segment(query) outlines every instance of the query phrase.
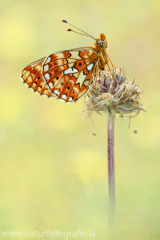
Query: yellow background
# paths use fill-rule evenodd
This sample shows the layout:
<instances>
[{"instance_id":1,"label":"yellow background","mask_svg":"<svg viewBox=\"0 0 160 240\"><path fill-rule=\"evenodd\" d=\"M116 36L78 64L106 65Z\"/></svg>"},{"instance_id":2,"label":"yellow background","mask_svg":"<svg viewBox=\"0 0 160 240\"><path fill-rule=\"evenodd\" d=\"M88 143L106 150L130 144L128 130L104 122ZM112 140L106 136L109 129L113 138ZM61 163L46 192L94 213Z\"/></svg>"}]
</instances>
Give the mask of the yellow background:
<instances>
[{"instance_id":1,"label":"yellow background","mask_svg":"<svg viewBox=\"0 0 160 240\"><path fill-rule=\"evenodd\" d=\"M160 0L137 0L133 1L123 0L87 0L0 0L0 183L0 231L45 231L49 230L54 231L76 231L80 229L85 232L90 229L96 233L95 237L86 239L120 239L124 240L133 239L143 240L160 239L160 106L160 75L159 71L160 45ZM116 67L125 67L129 80L136 79L135 83L143 90L144 106L147 112L147 123L136 135L132 132L144 123L146 117L141 113L137 118L132 119L130 129L128 130L129 121L116 118L115 131L115 163L116 185L116 230L114 236L108 237L108 188L107 165L107 117L93 114L93 118L97 136L92 136L92 125L90 119L85 119L81 121L84 102L83 98L75 104L66 104L39 96L28 89L21 82L19 76L22 69L31 62L55 52L78 47L93 46L93 40L70 32L66 32L67 24L61 23L62 18L67 20L95 37L99 37L99 33L105 33L109 41L109 56ZM40 239L49 239L44 236ZM83 239L82 236L75 239Z\"/></svg>"}]
</instances>

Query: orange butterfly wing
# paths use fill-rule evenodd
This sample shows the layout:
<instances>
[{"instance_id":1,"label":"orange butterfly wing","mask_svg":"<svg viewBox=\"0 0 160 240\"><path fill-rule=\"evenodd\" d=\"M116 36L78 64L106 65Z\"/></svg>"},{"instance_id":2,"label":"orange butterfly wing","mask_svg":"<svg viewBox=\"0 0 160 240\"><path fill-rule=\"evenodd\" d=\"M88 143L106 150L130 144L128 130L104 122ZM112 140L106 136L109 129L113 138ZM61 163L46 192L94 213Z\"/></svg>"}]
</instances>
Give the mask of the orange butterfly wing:
<instances>
[{"instance_id":1,"label":"orange butterfly wing","mask_svg":"<svg viewBox=\"0 0 160 240\"><path fill-rule=\"evenodd\" d=\"M37 61L32 63L23 69L21 76L22 81L30 87L34 91L46 96L59 98L65 102L74 102L78 100L88 89L88 85L92 82L92 76L96 71L96 65L98 57L94 48L88 48L79 48L67 51L58 52L50 55Z\"/></svg>"},{"instance_id":2,"label":"orange butterfly wing","mask_svg":"<svg viewBox=\"0 0 160 240\"><path fill-rule=\"evenodd\" d=\"M35 92L41 95L47 96L50 97L54 97L54 95L50 90L43 76L43 66L44 60L47 58L42 58L30 64L25 68L23 70L20 76L23 83L29 87L27 88L29 88Z\"/></svg>"}]
</instances>

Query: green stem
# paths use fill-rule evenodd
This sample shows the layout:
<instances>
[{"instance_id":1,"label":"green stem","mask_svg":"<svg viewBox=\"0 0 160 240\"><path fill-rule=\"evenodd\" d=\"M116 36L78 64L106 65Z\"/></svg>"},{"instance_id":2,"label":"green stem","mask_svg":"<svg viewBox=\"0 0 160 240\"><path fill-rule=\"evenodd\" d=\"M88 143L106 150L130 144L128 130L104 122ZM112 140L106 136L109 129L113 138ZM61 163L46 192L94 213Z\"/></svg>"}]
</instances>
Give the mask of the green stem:
<instances>
[{"instance_id":1,"label":"green stem","mask_svg":"<svg viewBox=\"0 0 160 240\"><path fill-rule=\"evenodd\" d=\"M109 232L113 232L114 231L115 221L115 179L114 162L114 131L115 115L111 114L113 113L109 113L107 114L108 118L108 130L107 128L108 136L108 181L109 199Z\"/></svg>"}]
</instances>

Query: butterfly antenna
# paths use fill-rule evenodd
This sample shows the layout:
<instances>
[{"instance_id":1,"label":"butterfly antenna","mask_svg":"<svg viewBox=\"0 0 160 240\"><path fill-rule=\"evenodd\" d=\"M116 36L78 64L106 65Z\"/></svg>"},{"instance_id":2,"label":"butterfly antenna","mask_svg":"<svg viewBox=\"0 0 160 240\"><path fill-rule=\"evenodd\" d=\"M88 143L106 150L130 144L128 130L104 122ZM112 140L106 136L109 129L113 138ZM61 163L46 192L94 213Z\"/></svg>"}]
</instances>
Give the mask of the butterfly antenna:
<instances>
[{"instance_id":1,"label":"butterfly antenna","mask_svg":"<svg viewBox=\"0 0 160 240\"><path fill-rule=\"evenodd\" d=\"M82 30L69 23L68 21L64 20L62 20L62 22L66 23L77 29L82 32L85 33L85 36L89 36L95 40L97 41L94 37ZM74 30L69 29L66 31L72 31ZM83 33L82 35L84 35ZM76 33L77 33L78 32L76 32ZM79 34L80 34L80 33L79 32ZM74 32L75 32L75 31L74 31Z\"/></svg>"},{"instance_id":2,"label":"butterfly antenna","mask_svg":"<svg viewBox=\"0 0 160 240\"><path fill-rule=\"evenodd\" d=\"M71 29L67 29L67 31L71 31L84 36L91 37L86 34L80 33Z\"/></svg>"}]
</instances>

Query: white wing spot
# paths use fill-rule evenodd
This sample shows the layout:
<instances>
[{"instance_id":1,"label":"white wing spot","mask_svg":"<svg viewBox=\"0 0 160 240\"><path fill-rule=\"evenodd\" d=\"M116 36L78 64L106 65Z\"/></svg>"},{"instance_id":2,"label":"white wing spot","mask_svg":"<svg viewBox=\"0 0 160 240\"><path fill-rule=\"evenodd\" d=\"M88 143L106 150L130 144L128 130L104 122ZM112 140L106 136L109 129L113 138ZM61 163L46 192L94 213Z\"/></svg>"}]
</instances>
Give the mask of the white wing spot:
<instances>
[{"instance_id":1,"label":"white wing spot","mask_svg":"<svg viewBox=\"0 0 160 240\"><path fill-rule=\"evenodd\" d=\"M89 64L86 68L88 69L86 70L91 70L94 64L93 63Z\"/></svg>"},{"instance_id":2,"label":"white wing spot","mask_svg":"<svg viewBox=\"0 0 160 240\"><path fill-rule=\"evenodd\" d=\"M75 68L69 68L65 70L64 72L65 76L67 74L75 73L79 71Z\"/></svg>"},{"instance_id":3,"label":"white wing spot","mask_svg":"<svg viewBox=\"0 0 160 240\"><path fill-rule=\"evenodd\" d=\"M66 94L63 94L62 97L64 99L68 98L67 97Z\"/></svg>"},{"instance_id":4,"label":"white wing spot","mask_svg":"<svg viewBox=\"0 0 160 240\"><path fill-rule=\"evenodd\" d=\"M50 76L47 72L45 75L46 80L47 79L51 78L50 77Z\"/></svg>"},{"instance_id":5,"label":"white wing spot","mask_svg":"<svg viewBox=\"0 0 160 240\"><path fill-rule=\"evenodd\" d=\"M53 83L51 81L49 84L50 88L53 88Z\"/></svg>"},{"instance_id":6,"label":"white wing spot","mask_svg":"<svg viewBox=\"0 0 160 240\"><path fill-rule=\"evenodd\" d=\"M49 65L45 65L44 67L44 71L48 71L49 69Z\"/></svg>"},{"instance_id":7,"label":"white wing spot","mask_svg":"<svg viewBox=\"0 0 160 240\"><path fill-rule=\"evenodd\" d=\"M69 101L73 101L73 98L71 97L70 96Z\"/></svg>"},{"instance_id":8,"label":"white wing spot","mask_svg":"<svg viewBox=\"0 0 160 240\"><path fill-rule=\"evenodd\" d=\"M59 93L59 90L54 90L54 93L58 95L59 95L60 91Z\"/></svg>"},{"instance_id":9,"label":"white wing spot","mask_svg":"<svg viewBox=\"0 0 160 240\"><path fill-rule=\"evenodd\" d=\"M51 58L49 56L47 60L45 63L49 63L51 60Z\"/></svg>"}]
</instances>

